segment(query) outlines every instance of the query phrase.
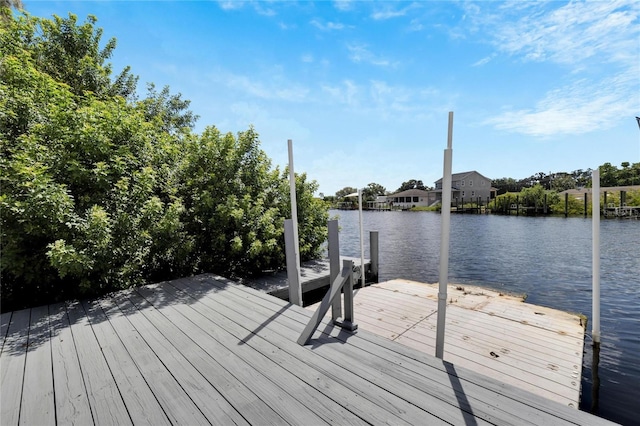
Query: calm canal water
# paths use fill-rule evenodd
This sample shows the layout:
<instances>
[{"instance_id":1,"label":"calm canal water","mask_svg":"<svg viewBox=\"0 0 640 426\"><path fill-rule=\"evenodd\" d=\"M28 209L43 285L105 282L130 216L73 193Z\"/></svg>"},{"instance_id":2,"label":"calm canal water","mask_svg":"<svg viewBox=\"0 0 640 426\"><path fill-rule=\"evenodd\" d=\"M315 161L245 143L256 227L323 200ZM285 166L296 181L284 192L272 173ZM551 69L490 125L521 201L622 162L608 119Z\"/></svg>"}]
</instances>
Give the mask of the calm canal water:
<instances>
[{"instance_id":1,"label":"calm canal water","mask_svg":"<svg viewBox=\"0 0 640 426\"><path fill-rule=\"evenodd\" d=\"M582 383L581 410L591 411L592 404L591 291L592 284L591 263L591 220L580 218L538 218L486 215L451 215L451 228L449 281L455 283L479 285L514 293L525 293L529 303L585 314L589 319L585 348ZM601 336L599 410L594 414L626 425L640 424L640 220L601 220ZM431 283L438 282L440 227L440 215L432 212L365 212L363 216L365 235L365 258L369 254L368 231L379 230L380 281L402 278ZM358 211L331 211L330 215L340 217L340 254L359 257Z\"/></svg>"}]
</instances>

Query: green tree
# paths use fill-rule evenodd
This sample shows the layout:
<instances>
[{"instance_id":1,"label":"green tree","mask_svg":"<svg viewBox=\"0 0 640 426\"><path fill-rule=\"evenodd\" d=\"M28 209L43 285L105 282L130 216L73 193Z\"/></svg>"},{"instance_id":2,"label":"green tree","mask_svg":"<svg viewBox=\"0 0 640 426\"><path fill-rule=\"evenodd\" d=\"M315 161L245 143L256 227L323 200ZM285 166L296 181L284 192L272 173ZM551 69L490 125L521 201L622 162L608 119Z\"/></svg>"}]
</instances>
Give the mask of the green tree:
<instances>
[{"instance_id":1,"label":"green tree","mask_svg":"<svg viewBox=\"0 0 640 426\"><path fill-rule=\"evenodd\" d=\"M411 189L419 189L424 190L428 189L426 188L421 180L409 179L411 180L402 183L400 187L396 190L396 192L400 192Z\"/></svg>"},{"instance_id":2,"label":"green tree","mask_svg":"<svg viewBox=\"0 0 640 426\"><path fill-rule=\"evenodd\" d=\"M357 189L352 187L346 187L336 192L335 197L338 201L344 199L347 195L358 192L357 191Z\"/></svg>"},{"instance_id":3,"label":"green tree","mask_svg":"<svg viewBox=\"0 0 640 426\"><path fill-rule=\"evenodd\" d=\"M201 137L189 139L186 144L186 154L180 170L180 195L186 206L185 217L189 234L194 235L196 252L198 253L197 268L234 276L246 275L268 269L281 268L284 263L284 219L290 217L290 205L288 175L286 169L281 175L278 169L272 170L267 156L259 147L258 133L252 128L235 136L231 133L223 134L214 127L207 127ZM322 201L314 198L313 194L317 189L317 183L307 181L305 174L296 175L297 200L301 259L305 260L317 256L326 234L327 209Z\"/></svg>"},{"instance_id":4,"label":"green tree","mask_svg":"<svg viewBox=\"0 0 640 426\"><path fill-rule=\"evenodd\" d=\"M23 4L21 0L0 0L0 9L11 9L11 8L19 10L23 9ZM5 19L4 15L2 15L2 19L5 20L10 18L6 17Z\"/></svg>"},{"instance_id":5,"label":"green tree","mask_svg":"<svg viewBox=\"0 0 640 426\"><path fill-rule=\"evenodd\" d=\"M375 200L377 196L386 195L386 188L380 184L374 183L369 183L366 188L363 189L363 193L362 195L364 200L369 201Z\"/></svg>"},{"instance_id":6,"label":"green tree","mask_svg":"<svg viewBox=\"0 0 640 426\"><path fill-rule=\"evenodd\" d=\"M138 103L144 112L145 118L149 121L156 120L157 125L167 132L174 134L179 133L186 129L192 130L196 122L199 117L189 110L190 101L182 99L181 94L173 95L170 92L169 86L164 86L160 92L157 92L154 84L150 82L147 86L147 97Z\"/></svg>"},{"instance_id":7,"label":"green tree","mask_svg":"<svg viewBox=\"0 0 640 426\"><path fill-rule=\"evenodd\" d=\"M500 178L492 180L492 186L496 188L498 195L504 194L508 192L518 192L521 188L516 180L512 178L508 178L504 177L505 178Z\"/></svg>"},{"instance_id":8,"label":"green tree","mask_svg":"<svg viewBox=\"0 0 640 426\"><path fill-rule=\"evenodd\" d=\"M36 68L31 50L17 49L14 42L11 52L4 52L0 72L2 157L0 161L2 224L2 303L17 306L107 291L144 282L153 266L162 264L165 269L182 269L185 258L176 252L188 250L189 242L180 225L181 202L162 191L153 162L156 143L167 137L144 118L143 114L119 96L108 99L99 99L86 92L81 97L73 93L68 86ZM20 19L1 34L3 41L18 37L29 23ZM167 250L174 250L173 255L167 255Z\"/></svg>"},{"instance_id":9,"label":"green tree","mask_svg":"<svg viewBox=\"0 0 640 426\"><path fill-rule=\"evenodd\" d=\"M287 214L289 193L284 174L270 168L270 161L260 149L258 135L252 128L237 135L222 135L212 126L201 135L192 134L189 127L196 118L186 110L189 104L166 90L151 95L147 102L134 102L128 91L112 90L116 81L109 81L110 74L101 62L90 59L77 61L75 73L73 62L65 58L60 65L47 63L57 57L49 52L65 53L58 46L82 46L99 41L100 31L93 29L93 21L77 26L75 19L49 21L18 15L0 27L0 223L0 279L3 311L77 297L86 297L138 284L206 271L237 275L284 266L282 224ZM296 176L302 259L317 256L326 235L327 208L312 196L318 185L303 174ZM97 80L83 79L87 75L99 76ZM36 34L38 27L50 29ZM60 34L70 37L61 41Z\"/></svg>"},{"instance_id":10,"label":"green tree","mask_svg":"<svg viewBox=\"0 0 640 426\"><path fill-rule=\"evenodd\" d=\"M556 173L551 182L551 189L560 192L566 190L575 188L575 181L573 176L567 173Z\"/></svg>"},{"instance_id":11,"label":"green tree","mask_svg":"<svg viewBox=\"0 0 640 426\"><path fill-rule=\"evenodd\" d=\"M36 21L39 30L31 40L33 55L37 69L49 75L56 80L67 83L75 95L82 95L87 91L102 99L115 96L121 96L125 98L134 95L138 78L130 73L130 67L127 67L112 79L112 65L106 62L112 55L116 45L116 38L109 39L103 48L100 47L103 30L94 26L98 19L90 14L82 25L78 25L77 16L70 13L66 19L54 15L53 20L41 19L30 17L24 18Z\"/></svg>"},{"instance_id":12,"label":"green tree","mask_svg":"<svg viewBox=\"0 0 640 426\"><path fill-rule=\"evenodd\" d=\"M523 188L519 195L519 201L522 206L532 208L533 208L536 213L543 210L545 203L545 195L546 197L546 205L550 206L558 202L560 198L556 191L545 190L543 186L539 184L537 184L530 188Z\"/></svg>"}]
</instances>

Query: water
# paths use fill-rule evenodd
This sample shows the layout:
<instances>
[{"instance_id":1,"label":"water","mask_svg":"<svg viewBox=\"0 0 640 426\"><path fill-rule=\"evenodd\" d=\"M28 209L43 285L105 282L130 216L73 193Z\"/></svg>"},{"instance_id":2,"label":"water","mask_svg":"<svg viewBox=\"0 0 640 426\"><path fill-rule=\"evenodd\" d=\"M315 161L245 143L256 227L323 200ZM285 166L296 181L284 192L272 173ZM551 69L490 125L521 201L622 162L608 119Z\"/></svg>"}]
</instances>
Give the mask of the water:
<instances>
[{"instance_id":1,"label":"water","mask_svg":"<svg viewBox=\"0 0 640 426\"><path fill-rule=\"evenodd\" d=\"M591 265L591 220L580 218L538 218L486 215L451 215L449 282L490 287L502 291L527 295L527 302L586 315L589 319L585 348L582 383L581 410L592 411L592 399L591 292L592 284ZM639 424L640 420L640 220L601 220L601 334L599 407L595 414L622 424ZM365 258L369 253L368 230L379 230L380 281L401 278L430 283L438 282L439 276L440 214L430 212L365 212L363 218L365 234ZM332 216L340 216L340 249L342 255L359 257L358 211L331 211Z\"/></svg>"}]
</instances>

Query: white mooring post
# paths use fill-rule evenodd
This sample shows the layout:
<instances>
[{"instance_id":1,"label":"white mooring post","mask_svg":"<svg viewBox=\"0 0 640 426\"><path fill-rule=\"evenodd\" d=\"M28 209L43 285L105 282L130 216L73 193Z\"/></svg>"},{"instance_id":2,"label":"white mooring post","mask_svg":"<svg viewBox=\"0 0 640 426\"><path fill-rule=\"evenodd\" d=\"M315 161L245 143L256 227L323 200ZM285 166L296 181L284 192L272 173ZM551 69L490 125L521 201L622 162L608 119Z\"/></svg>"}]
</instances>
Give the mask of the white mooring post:
<instances>
[{"instance_id":1,"label":"white mooring post","mask_svg":"<svg viewBox=\"0 0 640 426\"><path fill-rule=\"evenodd\" d=\"M340 262L339 239L339 225L338 220L330 220L328 223L328 250L330 265L330 283L333 283L340 274L341 270ZM332 304L332 319L335 321L342 317L342 302L340 298L336 298Z\"/></svg>"},{"instance_id":2,"label":"white mooring post","mask_svg":"<svg viewBox=\"0 0 640 426\"><path fill-rule=\"evenodd\" d=\"M362 189L358 189L357 194L358 192L359 212L359 223L360 245L360 251L361 257L360 255L361 264L360 262L361 276L361 288L365 287L364 259L364 245L363 224L363 220L362 197Z\"/></svg>"},{"instance_id":3,"label":"white mooring post","mask_svg":"<svg viewBox=\"0 0 640 426\"><path fill-rule=\"evenodd\" d=\"M449 112L448 121L448 132L447 147L444 151L443 182L442 191L441 218L441 241L440 250L439 283L437 320L436 345L436 357L443 359L443 354L445 331L445 324L447 297L448 275L449 251L450 225L451 192L452 188L452 143L453 121L453 112Z\"/></svg>"},{"instance_id":4,"label":"white mooring post","mask_svg":"<svg viewBox=\"0 0 640 426\"><path fill-rule=\"evenodd\" d=\"M599 170L597 167L592 173L592 336L594 344L600 345L600 183Z\"/></svg>"},{"instance_id":5,"label":"white mooring post","mask_svg":"<svg viewBox=\"0 0 640 426\"><path fill-rule=\"evenodd\" d=\"M302 307L302 295L300 275L300 259L299 246L298 229L297 210L296 189L296 185L293 160L293 153L292 140L288 139L288 149L290 184L291 212L293 247L294 247L295 267L295 271L290 271L289 262L287 262L287 266L289 283L289 302ZM294 266L293 261L290 266Z\"/></svg>"}]
</instances>

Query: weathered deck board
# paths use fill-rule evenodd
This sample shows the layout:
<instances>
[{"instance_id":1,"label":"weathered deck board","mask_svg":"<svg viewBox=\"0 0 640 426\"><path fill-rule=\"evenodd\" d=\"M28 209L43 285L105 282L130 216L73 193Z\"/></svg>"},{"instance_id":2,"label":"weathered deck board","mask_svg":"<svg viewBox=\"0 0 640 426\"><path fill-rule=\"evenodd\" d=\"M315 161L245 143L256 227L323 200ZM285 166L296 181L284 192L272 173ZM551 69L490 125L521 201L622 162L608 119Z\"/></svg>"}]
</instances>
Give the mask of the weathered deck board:
<instances>
[{"instance_id":1,"label":"weathered deck board","mask_svg":"<svg viewBox=\"0 0 640 426\"><path fill-rule=\"evenodd\" d=\"M169 420L155 397L143 375L138 368L130 353L134 353L141 348L128 344L126 337L120 337L113 324L123 319L121 315L117 318L112 317L110 321L98 302L84 302L83 306L97 338L101 343L102 353L113 375L115 381L126 405L129 413L134 424L146 421L160 425L170 424Z\"/></svg>"},{"instance_id":2,"label":"weathered deck board","mask_svg":"<svg viewBox=\"0 0 640 426\"><path fill-rule=\"evenodd\" d=\"M31 309L20 310L13 313L7 332L7 337L0 355L0 424L4 425L13 424L18 424L20 413L20 404L21 402L29 327Z\"/></svg>"},{"instance_id":3,"label":"weathered deck board","mask_svg":"<svg viewBox=\"0 0 640 426\"><path fill-rule=\"evenodd\" d=\"M0 333L2 341L2 342L0 346L0 353L1 351L7 336L7 333L9 325L11 318L12 312L5 312L1 314L0 315Z\"/></svg>"},{"instance_id":4,"label":"weathered deck board","mask_svg":"<svg viewBox=\"0 0 640 426\"><path fill-rule=\"evenodd\" d=\"M255 351L242 348L242 339L238 345L238 339L231 335L226 328L219 324L223 320L210 311L202 312L200 303L194 300L194 304L174 306L165 314L176 324L182 323L187 327L190 321L193 327L196 323L192 337L203 344L203 349L209 352L213 351L219 354L216 358L228 360L234 364L225 366L236 372L236 380L240 383L252 383L251 390L247 389L248 401L255 411L253 415L258 419L264 416L264 410L270 407L285 407L275 412L278 416L274 418L274 424L280 424L284 421L295 423L306 422L316 424L322 424L326 421L317 413L313 412L309 407L313 397L307 393L305 387L298 382L290 379L268 358ZM179 296L184 294L168 284L156 289L148 288L142 293L148 300L152 300L158 294L172 294ZM262 403L265 408L261 408L256 402Z\"/></svg>"},{"instance_id":5,"label":"weathered deck board","mask_svg":"<svg viewBox=\"0 0 640 426\"><path fill-rule=\"evenodd\" d=\"M84 310L80 302L67 303L67 313L83 378L85 384L94 422L98 425L120 424L121 425L132 424L132 422L121 394L111 372L110 368L103 355L102 350ZM103 345L110 344L110 342L103 342ZM31 408L24 407L25 411Z\"/></svg>"},{"instance_id":6,"label":"weathered deck board","mask_svg":"<svg viewBox=\"0 0 640 426\"><path fill-rule=\"evenodd\" d=\"M548 399L505 383L492 377L481 374L462 367L454 367L460 374L447 370L447 364L430 355L420 351L416 351L404 345L398 345L389 339L370 333L358 333L354 335L330 326L326 320L321 323L327 327L322 332L350 345L366 349L389 362L406 368L417 374L422 374L429 380L438 380L438 376L429 372L431 368L456 376L456 380L465 384L465 390L476 385L481 389L477 394L482 394L482 390L488 391L489 401L504 396L510 401L504 405L497 403L498 406L509 407L510 411L520 413L528 418L534 418L542 412L550 415L562 423L575 421L581 424L605 421L589 414L569 408L557 403L550 403ZM283 312L282 316L298 319L302 316L304 325L314 312L309 309L299 309L292 307ZM285 302L263 295L257 300L250 296L251 301L273 309ZM229 287L229 291L252 291L241 287ZM535 424L547 424L543 422L534 421ZM513 404L517 404L517 408L513 408ZM534 410L530 414L527 410ZM218 277L217 280L226 280Z\"/></svg>"},{"instance_id":7,"label":"weathered deck board","mask_svg":"<svg viewBox=\"0 0 640 426\"><path fill-rule=\"evenodd\" d=\"M53 382L50 335L48 306L40 306L31 310L30 324L24 374L24 381L21 406L37 406L38 410L26 410L21 413L20 424L28 425L51 424L55 422L55 416Z\"/></svg>"},{"instance_id":8,"label":"weathered deck board","mask_svg":"<svg viewBox=\"0 0 640 426\"><path fill-rule=\"evenodd\" d=\"M139 349L133 351L136 362L143 370L143 374L150 379L149 383L154 393L174 424L184 424L189 422L204 425L210 422L207 416L212 416L211 420L219 420L218 412L212 405L222 399L211 385L165 337L150 320L142 316L136 308L127 300L116 297L116 304L135 331L135 334L128 335L126 342L132 345L138 341L142 341ZM206 402L207 395L211 395L211 403ZM121 329L118 334L125 334L127 329Z\"/></svg>"},{"instance_id":9,"label":"weathered deck board","mask_svg":"<svg viewBox=\"0 0 640 426\"><path fill-rule=\"evenodd\" d=\"M49 306L51 334L52 365L54 385L54 391L56 406L56 416L58 424L71 425L89 425L94 423L89 402L88 395L82 375L74 341L65 305L59 304Z\"/></svg>"},{"instance_id":10,"label":"weathered deck board","mask_svg":"<svg viewBox=\"0 0 640 426\"><path fill-rule=\"evenodd\" d=\"M558 404L496 380L440 360L366 331L346 332L323 322L309 345L302 347L295 342L312 314L308 310L219 277L204 275L121 292L96 301L57 305L12 313L7 322L7 338L0 357L2 376L2 425L13 425L34 419L43 424L351 424L604 424L608 422ZM48 408L44 413L35 413L41 406L39 394L56 403L53 419ZM40 385L44 388L29 396L23 393ZM34 343L27 351L28 338Z\"/></svg>"},{"instance_id":11,"label":"weathered deck board","mask_svg":"<svg viewBox=\"0 0 640 426\"><path fill-rule=\"evenodd\" d=\"M227 353L221 346L216 344L206 345L206 342L211 340L211 336L206 336L198 326L174 310L173 307L159 306L159 315L154 315L153 321L159 329L162 329L168 342L180 343L180 351L185 351L185 354L189 354L189 359L196 359L195 354L209 352L210 359L199 365L202 373L213 367L218 374L223 376L227 386L234 386L238 399L230 402L231 406L239 401L241 405L245 407L246 411L244 415L250 418L261 415L264 424L278 424L284 421L265 401L257 397L252 391L253 387L262 389L270 384L250 365L239 362L236 358ZM149 289L143 289L142 296L153 299L153 291ZM181 339L181 330L190 329L189 339ZM207 348L198 347L195 342L203 342ZM252 389L248 389L244 384L252 383ZM218 364L214 360L224 360L224 364ZM156 313L152 308L148 314ZM236 375L227 372L232 370ZM162 293L161 297L170 293ZM241 422L240 418L235 420ZM169 323L173 323L172 327Z\"/></svg>"},{"instance_id":12,"label":"weathered deck board","mask_svg":"<svg viewBox=\"0 0 640 426\"><path fill-rule=\"evenodd\" d=\"M283 370L293 376L285 380L295 380L294 377L309 386L301 389L321 404L316 409L327 414L330 421L334 413L340 424L361 424L365 422L382 424L389 414L378 406L365 400L349 407L350 412L340 405L336 406L335 401L347 401L353 398L354 392L327 375L312 369L300 359L295 356L304 353L304 348L293 348L288 351L281 349L291 345L289 341L277 336L268 339L248 333L246 328L223 315L220 311L224 312L232 318L238 318L237 314L225 310L225 306L213 298L205 303L198 303L191 305L196 311L207 317L211 321L221 325L235 341L251 347L271 361L269 371L275 370L276 375L284 375ZM179 280L170 283L180 289L185 289L189 292L190 283ZM392 424L401 424L402 420L396 417ZM282 311L282 306L278 306L278 311ZM200 294L203 290L194 289Z\"/></svg>"},{"instance_id":13,"label":"weathered deck board","mask_svg":"<svg viewBox=\"0 0 640 426\"><path fill-rule=\"evenodd\" d=\"M449 286L449 299L445 340L445 359L453 363L494 377L568 406L577 407L579 402L584 330L578 316L543 307L522 303L522 298L505 295L489 290L469 287ZM393 280L387 282L375 284L357 292L355 299L356 311L356 322L361 328L430 354L434 352L437 316L437 286L429 285L401 280Z\"/></svg>"},{"instance_id":14,"label":"weathered deck board","mask_svg":"<svg viewBox=\"0 0 640 426\"><path fill-rule=\"evenodd\" d=\"M325 360L312 355L307 349L298 345L291 345L295 340L302 329L298 330L282 329L277 324L279 316L272 316L267 323L259 321L264 315L256 315L256 307L241 309L237 313L214 301L220 312L245 328L245 338L241 341L251 341L255 338L264 338L277 344L297 358L307 364L307 368L315 368L350 389L350 394L346 397L352 399L357 397L366 398L390 412L378 420L387 423L394 424L395 420L390 418L390 414L403 413L405 420L409 420L409 424L416 424L426 419L436 423L440 423L439 419L431 414L423 411L418 407L409 403L405 400L376 387L352 372L350 368L339 368L338 360ZM200 300L205 304L212 303L205 297ZM275 327L286 334L274 332ZM203 295L209 294L206 289Z\"/></svg>"}]
</instances>

